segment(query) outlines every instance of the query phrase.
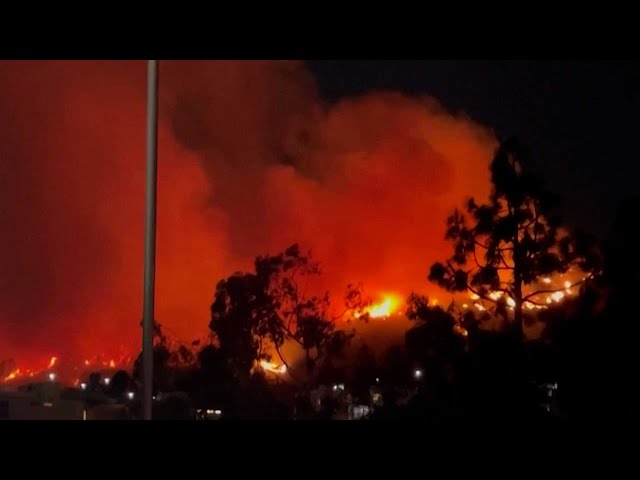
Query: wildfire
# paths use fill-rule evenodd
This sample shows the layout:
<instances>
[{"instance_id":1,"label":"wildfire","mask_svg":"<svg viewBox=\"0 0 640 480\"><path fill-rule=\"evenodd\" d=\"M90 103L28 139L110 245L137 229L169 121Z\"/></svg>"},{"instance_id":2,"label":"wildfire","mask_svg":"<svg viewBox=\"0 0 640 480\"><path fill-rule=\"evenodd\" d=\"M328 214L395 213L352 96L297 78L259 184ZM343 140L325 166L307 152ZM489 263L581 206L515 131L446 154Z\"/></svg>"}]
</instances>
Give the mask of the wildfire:
<instances>
[{"instance_id":1,"label":"wildfire","mask_svg":"<svg viewBox=\"0 0 640 480\"><path fill-rule=\"evenodd\" d=\"M9 373L3 380L4 382L12 380L16 378L20 375L20 370L19 368Z\"/></svg>"},{"instance_id":2,"label":"wildfire","mask_svg":"<svg viewBox=\"0 0 640 480\"><path fill-rule=\"evenodd\" d=\"M365 309L365 314L368 314L372 318L385 318L396 312L400 303L397 297L392 295L388 295L383 297L383 301L377 304L371 306Z\"/></svg>"},{"instance_id":3,"label":"wildfire","mask_svg":"<svg viewBox=\"0 0 640 480\"><path fill-rule=\"evenodd\" d=\"M54 367L57 362L58 358L59 357L53 356L50 359L50 361L48 367L47 367L48 369Z\"/></svg>"},{"instance_id":4,"label":"wildfire","mask_svg":"<svg viewBox=\"0 0 640 480\"><path fill-rule=\"evenodd\" d=\"M267 360L263 360L260 362L260 366L263 370L271 372L277 374L282 374L286 373L287 369L286 365L282 365L278 366L272 362L266 361Z\"/></svg>"},{"instance_id":5,"label":"wildfire","mask_svg":"<svg viewBox=\"0 0 640 480\"><path fill-rule=\"evenodd\" d=\"M553 277L544 277L539 280L539 286L531 287L534 291L539 289L541 293L532 296L530 301L525 300L522 307L528 310L539 310L547 308L554 303L558 303L572 295L578 293L572 289L585 281L587 277L576 278L574 273L570 272L565 275L557 275ZM515 300L509 294L502 291L495 291L487 294L486 299L497 301L500 299L504 299L508 307L512 310L516 305ZM478 311L485 311L487 306L482 303L480 296L473 292L469 292L469 298L477 303L473 304ZM468 305L464 303L463 308L466 309ZM574 278L572 283L571 278ZM569 279L566 279L568 275Z\"/></svg>"},{"instance_id":6,"label":"wildfire","mask_svg":"<svg viewBox=\"0 0 640 480\"><path fill-rule=\"evenodd\" d=\"M78 384L73 380L79 380L76 375L82 371L86 371L87 367L99 369L104 368L121 368L126 369L131 366L132 356L127 356L113 357L109 359L102 354L91 359L86 359L77 363L64 358L61 366L60 356L49 356L46 364L43 362L40 367L34 368L24 368L24 364L19 368L12 364L9 369L4 369L0 362L0 383L10 382L25 378L30 378L39 377L43 375L48 375L51 380L51 375L59 377L65 382L69 384Z\"/></svg>"},{"instance_id":7,"label":"wildfire","mask_svg":"<svg viewBox=\"0 0 640 480\"><path fill-rule=\"evenodd\" d=\"M375 318L382 317L386 317L390 315L392 310L392 302L389 298L380 304L373 306L368 312L370 316Z\"/></svg>"}]
</instances>

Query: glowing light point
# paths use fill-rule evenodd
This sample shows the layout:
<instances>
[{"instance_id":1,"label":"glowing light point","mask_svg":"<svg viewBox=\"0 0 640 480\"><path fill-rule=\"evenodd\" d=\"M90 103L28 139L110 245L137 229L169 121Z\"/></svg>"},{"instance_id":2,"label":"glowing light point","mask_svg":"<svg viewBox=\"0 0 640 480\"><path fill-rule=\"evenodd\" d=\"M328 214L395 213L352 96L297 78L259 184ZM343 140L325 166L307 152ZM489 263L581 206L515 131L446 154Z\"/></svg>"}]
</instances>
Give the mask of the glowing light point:
<instances>
[{"instance_id":1,"label":"glowing light point","mask_svg":"<svg viewBox=\"0 0 640 480\"><path fill-rule=\"evenodd\" d=\"M422 378L423 373L422 370L418 369L416 369L415 371L414 369L413 375L415 379L418 379Z\"/></svg>"},{"instance_id":2,"label":"glowing light point","mask_svg":"<svg viewBox=\"0 0 640 480\"><path fill-rule=\"evenodd\" d=\"M104 380L105 385L109 385L110 381L110 378L106 377Z\"/></svg>"},{"instance_id":3,"label":"glowing light point","mask_svg":"<svg viewBox=\"0 0 640 480\"><path fill-rule=\"evenodd\" d=\"M49 377L50 381L55 381L56 377L56 374L54 373L49 373Z\"/></svg>"},{"instance_id":4,"label":"glowing light point","mask_svg":"<svg viewBox=\"0 0 640 480\"><path fill-rule=\"evenodd\" d=\"M542 279L543 283L547 284L551 284L551 279L547 277L546 277Z\"/></svg>"},{"instance_id":5,"label":"glowing light point","mask_svg":"<svg viewBox=\"0 0 640 480\"><path fill-rule=\"evenodd\" d=\"M80 387L82 390L86 390L87 385L86 383L82 383L81 382Z\"/></svg>"},{"instance_id":6,"label":"glowing light point","mask_svg":"<svg viewBox=\"0 0 640 480\"><path fill-rule=\"evenodd\" d=\"M127 396L131 401L133 399L135 395L134 392L129 392L128 391Z\"/></svg>"}]
</instances>

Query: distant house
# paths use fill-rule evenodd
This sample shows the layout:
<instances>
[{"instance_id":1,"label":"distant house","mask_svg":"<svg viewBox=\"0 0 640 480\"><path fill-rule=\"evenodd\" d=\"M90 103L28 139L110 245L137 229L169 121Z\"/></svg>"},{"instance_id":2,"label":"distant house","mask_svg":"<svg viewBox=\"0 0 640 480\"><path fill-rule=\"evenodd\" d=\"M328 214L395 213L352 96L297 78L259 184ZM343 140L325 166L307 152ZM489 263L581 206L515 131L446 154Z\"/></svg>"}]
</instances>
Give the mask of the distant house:
<instances>
[{"instance_id":1,"label":"distant house","mask_svg":"<svg viewBox=\"0 0 640 480\"><path fill-rule=\"evenodd\" d=\"M63 398L61 386L54 383L39 383L22 386L19 390L9 391L0 391L0 420L81 420L87 417L83 402L73 399Z\"/></svg>"}]
</instances>

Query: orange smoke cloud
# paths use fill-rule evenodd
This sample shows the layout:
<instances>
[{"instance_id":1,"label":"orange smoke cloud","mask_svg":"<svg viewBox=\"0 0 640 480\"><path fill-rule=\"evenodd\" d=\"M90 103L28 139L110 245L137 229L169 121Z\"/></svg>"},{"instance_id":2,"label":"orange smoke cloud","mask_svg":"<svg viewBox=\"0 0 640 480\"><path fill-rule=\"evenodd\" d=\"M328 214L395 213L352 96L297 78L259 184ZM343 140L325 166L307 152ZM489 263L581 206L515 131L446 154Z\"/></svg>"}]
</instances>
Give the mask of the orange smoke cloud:
<instances>
[{"instance_id":1,"label":"orange smoke cloud","mask_svg":"<svg viewBox=\"0 0 640 480\"><path fill-rule=\"evenodd\" d=\"M425 279L430 263L447 255L449 246L443 239L445 216L467 196L485 197L489 191L488 165L495 145L490 132L465 117L451 115L433 99L409 97L390 92L371 94L326 105L318 95L314 80L301 62L164 62L161 67L158 222L157 319L187 341L207 330L210 304L217 280L236 271L250 268L256 254L276 253L295 241L312 251L323 267L322 286L340 296L347 283L362 281L370 295L383 290L405 295L412 290L435 292ZM144 200L145 62L4 62L0 62L0 169L0 217L4 233L0 241L0 358L60 352L86 357L99 351L123 352L138 348L141 309Z\"/></svg>"}]
</instances>

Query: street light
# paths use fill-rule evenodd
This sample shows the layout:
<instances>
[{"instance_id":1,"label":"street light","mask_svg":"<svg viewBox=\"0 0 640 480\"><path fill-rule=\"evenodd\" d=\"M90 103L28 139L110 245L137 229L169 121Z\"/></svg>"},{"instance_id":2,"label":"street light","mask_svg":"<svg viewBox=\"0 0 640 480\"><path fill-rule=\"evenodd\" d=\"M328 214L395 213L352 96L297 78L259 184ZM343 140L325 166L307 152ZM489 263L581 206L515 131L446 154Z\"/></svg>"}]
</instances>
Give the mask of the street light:
<instances>
[{"instance_id":1,"label":"street light","mask_svg":"<svg viewBox=\"0 0 640 480\"><path fill-rule=\"evenodd\" d=\"M157 188L157 120L158 94L158 60L147 60L147 121L146 140L147 144L146 159L146 203L145 226L144 279L142 349L143 385L143 419L152 420L153 349L154 304L155 296L155 266L156 244L156 210Z\"/></svg>"}]
</instances>

